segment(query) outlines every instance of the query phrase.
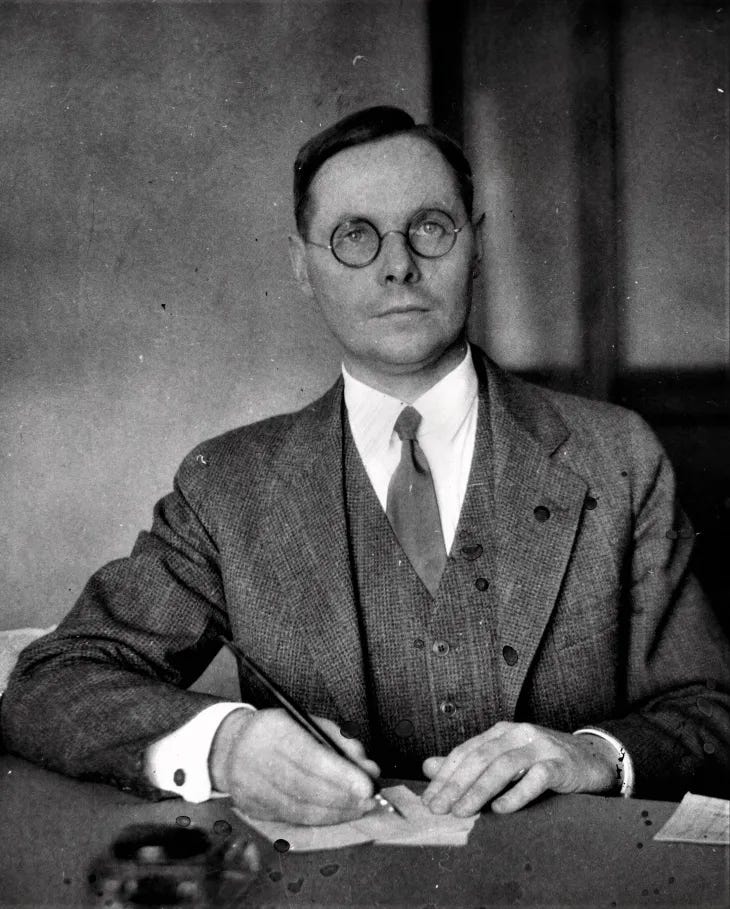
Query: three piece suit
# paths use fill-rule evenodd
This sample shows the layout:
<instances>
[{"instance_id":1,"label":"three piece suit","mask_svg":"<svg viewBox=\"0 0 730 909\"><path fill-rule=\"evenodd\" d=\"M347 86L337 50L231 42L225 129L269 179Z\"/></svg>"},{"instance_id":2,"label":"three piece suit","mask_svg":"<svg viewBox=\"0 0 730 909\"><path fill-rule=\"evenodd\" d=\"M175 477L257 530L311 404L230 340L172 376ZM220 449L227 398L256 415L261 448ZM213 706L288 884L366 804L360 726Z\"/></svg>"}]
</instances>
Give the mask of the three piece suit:
<instances>
[{"instance_id":1,"label":"three piece suit","mask_svg":"<svg viewBox=\"0 0 730 909\"><path fill-rule=\"evenodd\" d=\"M473 347L479 385L477 433L470 477L455 537L437 596L431 598L405 557L371 488L349 430L341 381L306 409L238 429L198 446L180 465L173 491L156 505L152 530L141 534L130 557L112 562L94 575L71 613L53 634L35 643L23 655L2 704L3 733L10 748L58 770L156 794L141 771L146 746L185 722L216 698L185 690L215 654L218 634L232 636L280 685L315 714L331 718L359 737L388 776L414 776L426 756L442 754L501 719L530 721L567 732L592 723L620 738L635 762L637 794L670 798L687 790L720 792L730 773L730 658L720 630L688 566L694 536L676 501L672 469L654 436L639 417L619 408L537 388L506 374ZM243 699L269 707L265 693L243 677Z\"/></svg>"}]
</instances>

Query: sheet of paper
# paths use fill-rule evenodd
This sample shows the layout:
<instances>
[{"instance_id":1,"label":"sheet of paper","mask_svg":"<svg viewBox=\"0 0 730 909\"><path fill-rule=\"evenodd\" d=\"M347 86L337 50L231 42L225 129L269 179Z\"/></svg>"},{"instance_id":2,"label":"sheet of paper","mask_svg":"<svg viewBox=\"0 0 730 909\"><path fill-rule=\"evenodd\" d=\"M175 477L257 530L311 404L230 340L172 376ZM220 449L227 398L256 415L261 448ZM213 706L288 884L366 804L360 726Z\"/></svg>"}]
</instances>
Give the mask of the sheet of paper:
<instances>
[{"instance_id":1,"label":"sheet of paper","mask_svg":"<svg viewBox=\"0 0 730 909\"><path fill-rule=\"evenodd\" d=\"M356 821L331 826L311 827L254 819L241 813L242 818L270 841L286 840L291 851L309 851L333 849L369 842L384 844L430 846L444 845L453 846L466 844L477 817L459 818L449 815L433 815L423 803L420 798L403 785L383 789L383 795L400 809L405 818L381 810L375 811Z\"/></svg>"},{"instance_id":2,"label":"sheet of paper","mask_svg":"<svg viewBox=\"0 0 730 909\"><path fill-rule=\"evenodd\" d=\"M658 841L713 844L718 845L730 845L730 801L722 799L697 795L687 792L673 814L653 838Z\"/></svg>"}]
</instances>

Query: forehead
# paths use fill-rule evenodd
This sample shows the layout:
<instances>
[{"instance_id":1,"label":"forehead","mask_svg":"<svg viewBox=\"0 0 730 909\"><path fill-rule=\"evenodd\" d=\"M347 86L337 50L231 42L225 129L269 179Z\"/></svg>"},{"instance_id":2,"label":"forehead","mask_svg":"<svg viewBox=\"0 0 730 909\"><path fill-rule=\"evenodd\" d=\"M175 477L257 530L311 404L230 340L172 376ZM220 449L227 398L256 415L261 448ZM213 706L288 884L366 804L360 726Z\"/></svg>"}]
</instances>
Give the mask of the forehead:
<instances>
[{"instance_id":1,"label":"forehead","mask_svg":"<svg viewBox=\"0 0 730 909\"><path fill-rule=\"evenodd\" d=\"M423 207L438 207L452 211L462 208L456 178L450 166L437 148L427 140L420 137L405 135L373 141L341 151L325 162L315 176L309 190L313 220L330 222L336 218L355 214L383 218L411 213Z\"/></svg>"}]
</instances>

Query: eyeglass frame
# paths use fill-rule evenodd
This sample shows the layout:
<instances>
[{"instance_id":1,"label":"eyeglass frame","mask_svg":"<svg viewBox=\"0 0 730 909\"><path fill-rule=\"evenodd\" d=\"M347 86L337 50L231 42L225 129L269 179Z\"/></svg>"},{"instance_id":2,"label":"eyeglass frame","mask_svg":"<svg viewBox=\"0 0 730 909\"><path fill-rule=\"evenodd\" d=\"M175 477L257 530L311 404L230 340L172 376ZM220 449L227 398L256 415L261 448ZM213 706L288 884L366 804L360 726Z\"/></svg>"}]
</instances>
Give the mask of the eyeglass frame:
<instances>
[{"instance_id":1,"label":"eyeglass frame","mask_svg":"<svg viewBox=\"0 0 730 909\"><path fill-rule=\"evenodd\" d=\"M485 216L483 212L476 221L466 221L460 226L455 226L453 217L442 209L430 208L419 209L409 220L405 230L393 229L380 233L378 229L369 219L362 217L347 219L335 225L331 233L329 244L324 244L303 238L305 244L330 251L337 262L348 268L358 269L367 267L375 262L381 251L384 238L390 234L397 233L404 237L407 247L412 253L420 258L431 260L442 258L450 253L456 244L459 233L470 223L476 228L481 224ZM436 255L423 254L413 247L408 231L419 214L433 211L446 216L454 226L451 230L452 241L450 247L443 252ZM354 264L348 263L339 258L334 249L333 242L335 234L349 220L362 222L373 228L378 239L378 243L375 253L368 261L361 264Z\"/></svg>"}]
</instances>

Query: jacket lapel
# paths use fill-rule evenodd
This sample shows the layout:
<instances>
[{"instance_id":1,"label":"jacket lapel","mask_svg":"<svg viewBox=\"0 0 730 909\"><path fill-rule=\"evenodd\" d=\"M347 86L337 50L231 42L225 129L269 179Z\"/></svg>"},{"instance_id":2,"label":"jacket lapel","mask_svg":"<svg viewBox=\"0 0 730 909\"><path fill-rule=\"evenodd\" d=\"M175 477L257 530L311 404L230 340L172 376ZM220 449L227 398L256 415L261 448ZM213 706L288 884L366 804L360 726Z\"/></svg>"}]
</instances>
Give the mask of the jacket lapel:
<instances>
[{"instance_id":1,"label":"jacket lapel","mask_svg":"<svg viewBox=\"0 0 730 909\"><path fill-rule=\"evenodd\" d=\"M499 663L502 673L503 707L507 718L513 717L522 686L557 599L573 545L588 487L587 482L566 466L563 445L569 434L559 414L539 391L495 369L485 360L481 365L487 374L494 466L494 492L498 547L497 590L499 618Z\"/></svg>"},{"instance_id":2,"label":"jacket lapel","mask_svg":"<svg viewBox=\"0 0 730 909\"><path fill-rule=\"evenodd\" d=\"M274 465L276 480L269 519L270 542L278 551L281 566L280 580L291 602L296 604L301 633L312 656L313 666L322 677L343 718L365 734L368 722L362 648L353 589L343 492L342 441L342 384L341 379L327 394L295 419L284 449Z\"/></svg>"}]
</instances>

